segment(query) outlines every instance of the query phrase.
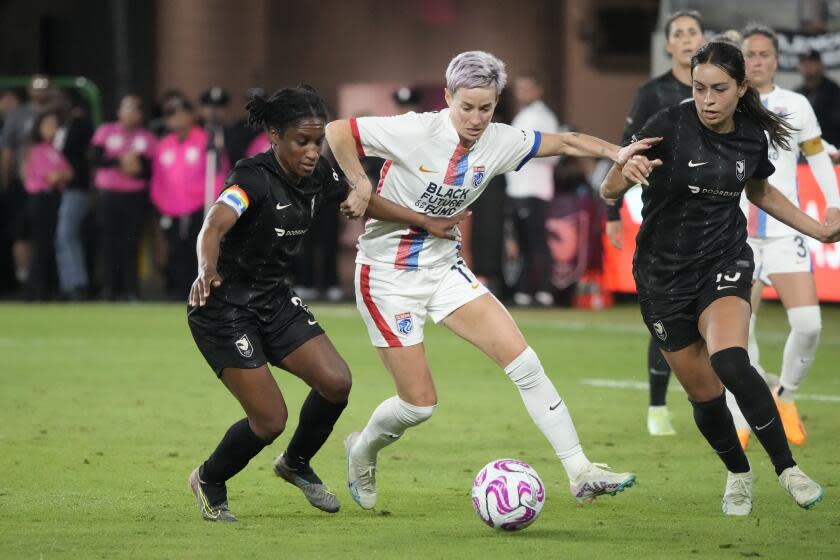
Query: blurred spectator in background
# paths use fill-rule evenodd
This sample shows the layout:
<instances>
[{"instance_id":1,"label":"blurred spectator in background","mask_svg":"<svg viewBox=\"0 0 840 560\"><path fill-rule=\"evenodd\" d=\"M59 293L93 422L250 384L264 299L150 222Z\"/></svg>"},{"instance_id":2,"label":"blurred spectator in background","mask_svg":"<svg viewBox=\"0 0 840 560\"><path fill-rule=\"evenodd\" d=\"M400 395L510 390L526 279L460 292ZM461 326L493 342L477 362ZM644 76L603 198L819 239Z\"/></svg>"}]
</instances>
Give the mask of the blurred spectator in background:
<instances>
[{"instance_id":1,"label":"blurred spectator in background","mask_svg":"<svg viewBox=\"0 0 840 560\"><path fill-rule=\"evenodd\" d=\"M186 300L197 269L196 242L202 224L205 201L206 166L209 135L202 127L198 126L192 105L185 97L173 96L165 103L163 113L169 133L158 144L153 158L150 191L151 200L161 216L160 223L166 241L167 251L166 277L167 295L173 299ZM226 157L222 157L215 178L211 178L213 199L218 196L229 167Z\"/></svg>"},{"instance_id":2,"label":"blurred spectator in background","mask_svg":"<svg viewBox=\"0 0 840 560\"><path fill-rule=\"evenodd\" d=\"M19 92L13 89L8 89L0 91L0 131L3 128L6 118L20 106L22 101L22 97Z\"/></svg>"},{"instance_id":3,"label":"blurred spectator in background","mask_svg":"<svg viewBox=\"0 0 840 560\"><path fill-rule=\"evenodd\" d=\"M157 138L161 138L171 132L167 127L167 122L164 113L167 103L172 99L187 99L186 95L180 90L176 89L169 89L163 93L152 109L152 114L147 127Z\"/></svg>"},{"instance_id":4,"label":"blurred spectator in background","mask_svg":"<svg viewBox=\"0 0 840 560\"><path fill-rule=\"evenodd\" d=\"M0 295L12 294L17 285L14 263L12 256L12 234L6 223L5 208L8 208L6 191L0 183L0 210L2 219L0 225ZM12 89L0 91L0 149L2 149L2 133L3 125L8 116L18 108L22 101L22 96L18 91Z\"/></svg>"},{"instance_id":5,"label":"blurred spectator in background","mask_svg":"<svg viewBox=\"0 0 840 560\"><path fill-rule=\"evenodd\" d=\"M157 140L153 134L142 126L143 116L141 100L137 95L130 94L123 97L120 103L116 122L104 123L98 127L92 141L91 160L96 170L95 185L99 192L99 214L102 226L101 248L103 256L102 297L107 300L136 300L138 296L138 251L142 226L146 212L148 195L146 189L151 173L152 160Z\"/></svg>"},{"instance_id":6,"label":"blurred spectator in background","mask_svg":"<svg viewBox=\"0 0 840 560\"><path fill-rule=\"evenodd\" d=\"M82 224L87 212L90 181L90 164L88 156L88 150L93 131L93 126L82 101L73 91L66 91L59 96L59 104L63 119L54 141L54 147L61 152L72 168L73 176L63 189L59 208L55 242L60 298L76 302L84 299L88 296L89 283L85 253L82 238Z\"/></svg>"},{"instance_id":7,"label":"blurred spectator in background","mask_svg":"<svg viewBox=\"0 0 840 560\"><path fill-rule=\"evenodd\" d=\"M42 75L34 75L28 87L29 101L21 105L5 118L2 136L0 154L0 188L4 193L3 224L7 234L12 240L12 247L16 278L21 285L27 282L30 266L30 251L28 213L20 210L27 207L27 196L22 182L21 169L24 153L30 139L34 121L38 113L46 109L52 98L52 92L48 78Z\"/></svg>"},{"instance_id":8,"label":"blurred spectator in background","mask_svg":"<svg viewBox=\"0 0 840 560\"><path fill-rule=\"evenodd\" d=\"M554 169L558 158L533 159L532 164L514 172L506 174L506 192L510 200L509 210L518 244L520 257L522 261L522 271L513 299L515 305L529 305L534 302L543 306L550 306L554 304L551 284L552 262L546 241L547 233L545 228L547 207L554 195ZM534 75L521 75L515 79L513 93L519 110L512 122L512 126L525 130L537 130L547 133L561 132L561 128L554 113L542 102L543 88Z\"/></svg>"},{"instance_id":9,"label":"blurred spectator in background","mask_svg":"<svg viewBox=\"0 0 840 560\"><path fill-rule=\"evenodd\" d=\"M840 88L837 83L826 76L820 53L816 50L811 50L799 57L799 71L803 82L795 91L805 96L811 103L822 131L822 138L834 146L840 145ZM834 163L840 162L840 154L835 150L831 155Z\"/></svg>"},{"instance_id":10,"label":"blurred spectator in background","mask_svg":"<svg viewBox=\"0 0 840 560\"><path fill-rule=\"evenodd\" d=\"M32 243L32 253L31 266L26 286L27 299L39 301L51 299L54 291L55 279L55 255L54 244L61 193L74 177L72 168L67 160L53 145L59 126L59 113L53 110L38 113L31 128L30 142L25 152L23 165L24 185L28 195L27 208L30 222Z\"/></svg>"}]
</instances>

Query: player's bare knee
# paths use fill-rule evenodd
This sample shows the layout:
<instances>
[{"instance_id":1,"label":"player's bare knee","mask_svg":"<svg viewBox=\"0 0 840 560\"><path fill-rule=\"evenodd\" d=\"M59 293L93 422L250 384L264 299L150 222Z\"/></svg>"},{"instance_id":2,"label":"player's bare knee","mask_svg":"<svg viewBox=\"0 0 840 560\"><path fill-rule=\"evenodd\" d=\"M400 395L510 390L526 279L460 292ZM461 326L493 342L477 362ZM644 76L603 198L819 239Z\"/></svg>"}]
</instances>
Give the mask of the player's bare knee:
<instances>
[{"instance_id":1,"label":"player's bare knee","mask_svg":"<svg viewBox=\"0 0 840 560\"><path fill-rule=\"evenodd\" d=\"M321 386L319 391L326 400L333 403L342 403L347 401L352 387L352 378L350 370L346 363L342 360L339 365L336 366L328 377L328 381Z\"/></svg>"},{"instance_id":2,"label":"player's bare knee","mask_svg":"<svg viewBox=\"0 0 840 560\"><path fill-rule=\"evenodd\" d=\"M288 413L284 410L268 415L262 416L258 418L249 418L249 422L254 433L262 439L270 443L274 441L278 436L282 434L286 426Z\"/></svg>"}]
</instances>

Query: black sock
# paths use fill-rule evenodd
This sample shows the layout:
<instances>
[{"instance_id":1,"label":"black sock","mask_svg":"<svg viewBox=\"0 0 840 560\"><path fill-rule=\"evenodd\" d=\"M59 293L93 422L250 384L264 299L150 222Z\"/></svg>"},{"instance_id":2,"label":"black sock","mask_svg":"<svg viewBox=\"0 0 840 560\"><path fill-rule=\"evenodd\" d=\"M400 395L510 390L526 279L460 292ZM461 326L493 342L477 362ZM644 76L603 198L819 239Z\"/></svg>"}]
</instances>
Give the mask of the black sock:
<instances>
[{"instance_id":1,"label":"black sock","mask_svg":"<svg viewBox=\"0 0 840 560\"><path fill-rule=\"evenodd\" d=\"M770 458L778 476L785 469L796 465L794 460L774 401L767 385L754 368L750 365L747 352L744 348L734 347L717 352L710 357L712 367L728 390L734 395L739 407Z\"/></svg>"},{"instance_id":2,"label":"black sock","mask_svg":"<svg viewBox=\"0 0 840 560\"><path fill-rule=\"evenodd\" d=\"M287 464L294 469L308 469L309 462L323 445L331 433L336 422L347 405L347 401L340 403L330 403L314 389L312 389L301 407L299 423L288 445L285 455Z\"/></svg>"},{"instance_id":3,"label":"black sock","mask_svg":"<svg viewBox=\"0 0 840 560\"><path fill-rule=\"evenodd\" d=\"M750 468L746 455L741 447L731 415L726 404L725 396L723 392L719 397L709 401L701 402L691 401L693 408L695 421L701 432L726 466L729 471L735 473L749 472Z\"/></svg>"},{"instance_id":4,"label":"black sock","mask_svg":"<svg viewBox=\"0 0 840 560\"><path fill-rule=\"evenodd\" d=\"M225 482L242 470L254 456L258 454L264 447L271 443L260 438L252 431L247 418L243 418L232 425L228 430L217 447L200 469L200 480L205 484L204 488L212 505L218 505L218 499L222 496L226 496Z\"/></svg>"},{"instance_id":5,"label":"black sock","mask_svg":"<svg viewBox=\"0 0 840 560\"><path fill-rule=\"evenodd\" d=\"M660 349L655 340L651 337L649 341L648 352L649 393L649 402L650 406L665 406L666 402L666 396L671 370Z\"/></svg>"}]
</instances>

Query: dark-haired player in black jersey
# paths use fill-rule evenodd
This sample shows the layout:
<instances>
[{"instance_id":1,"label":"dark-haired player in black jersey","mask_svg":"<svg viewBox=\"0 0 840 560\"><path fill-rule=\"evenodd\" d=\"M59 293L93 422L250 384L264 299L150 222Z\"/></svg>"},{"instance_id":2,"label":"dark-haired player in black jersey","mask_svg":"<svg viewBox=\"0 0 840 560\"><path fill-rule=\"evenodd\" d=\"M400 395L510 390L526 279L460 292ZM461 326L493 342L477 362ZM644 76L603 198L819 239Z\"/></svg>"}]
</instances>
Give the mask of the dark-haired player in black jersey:
<instances>
[{"instance_id":1,"label":"dark-haired player in black jersey","mask_svg":"<svg viewBox=\"0 0 840 560\"><path fill-rule=\"evenodd\" d=\"M701 15L695 11L678 11L669 16L665 24L666 49L671 59L671 69L639 87L622 136L622 143L626 143L655 113L691 97L691 57L704 42ZM649 386L649 406L647 420L647 429L652 436L665 436L675 434L666 404L666 396L670 374L670 368L662 355L655 340L651 338L648 347L647 359ZM620 216L621 196L615 203L607 208L606 234L611 244L618 249L622 249L622 224Z\"/></svg>"},{"instance_id":2,"label":"dark-haired player in black jersey","mask_svg":"<svg viewBox=\"0 0 840 560\"><path fill-rule=\"evenodd\" d=\"M301 409L299 424L284 453L274 460L274 473L301 489L311 505L331 513L339 511L339 501L315 473L309 463L327 439L346 404L352 381L349 369L301 298L287 286L290 264L319 209L330 200L344 199L347 187L328 163L320 159L328 115L323 100L308 86L280 90L266 100L256 96L248 105L250 125L264 127L272 144L270 151L239 161L227 179L223 192L207 215L198 240L199 273L190 291L188 321L197 346L224 385L238 399L247 416L232 425L210 457L190 474L189 485L196 498L202 518L211 521L237 521L228 508L226 482L284 430L288 413L283 396L269 369L268 362L300 377L312 388ZM355 213L385 211L392 203L374 195L369 202L352 191L342 206ZM450 229L465 216L418 220L417 224L436 236L451 237Z\"/></svg>"},{"instance_id":3,"label":"dark-haired player in black jersey","mask_svg":"<svg viewBox=\"0 0 840 560\"><path fill-rule=\"evenodd\" d=\"M745 65L740 49L724 42L712 42L699 49L692 59L693 102L686 102L655 114L635 137L660 137L664 140L645 154L635 156L621 168L614 165L601 187L603 197L613 200L636 182L628 178L644 174L642 222L633 266L644 320L693 404L695 423L729 470L722 506L727 515L748 515L752 506L752 472L742 449L723 392L724 386L732 392L774 465L779 481L801 507L810 508L823 498L822 488L799 469L793 458L772 397L765 383L749 362L747 348L753 256L747 243L746 220L738 205L742 189L753 204L802 233L828 243L840 239L840 223L820 224L796 207L765 180L775 170L767 157L767 133L772 143L786 148L791 133L785 121L763 108L758 95L745 81Z\"/></svg>"}]
</instances>

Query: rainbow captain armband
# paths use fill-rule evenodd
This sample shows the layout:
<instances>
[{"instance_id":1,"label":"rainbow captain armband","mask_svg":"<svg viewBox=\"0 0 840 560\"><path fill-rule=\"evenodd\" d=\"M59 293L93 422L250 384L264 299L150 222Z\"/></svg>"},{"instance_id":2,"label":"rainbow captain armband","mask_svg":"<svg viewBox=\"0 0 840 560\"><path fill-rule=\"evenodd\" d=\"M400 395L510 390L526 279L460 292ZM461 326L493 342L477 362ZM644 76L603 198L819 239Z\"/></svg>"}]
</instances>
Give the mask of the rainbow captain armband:
<instances>
[{"instance_id":1,"label":"rainbow captain armband","mask_svg":"<svg viewBox=\"0 0 840 560\"><path fill-rule=\"evenodd\" d=\"M248 209L250 202L248 195L239 185L232 185L224 190L217 199L217 203L222 203L230 207L236 212L238 217L241 217L244 212Z\"/></svg>"}]
</instances>

